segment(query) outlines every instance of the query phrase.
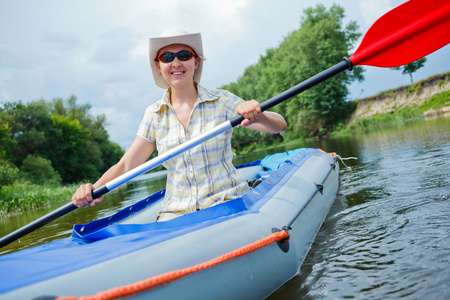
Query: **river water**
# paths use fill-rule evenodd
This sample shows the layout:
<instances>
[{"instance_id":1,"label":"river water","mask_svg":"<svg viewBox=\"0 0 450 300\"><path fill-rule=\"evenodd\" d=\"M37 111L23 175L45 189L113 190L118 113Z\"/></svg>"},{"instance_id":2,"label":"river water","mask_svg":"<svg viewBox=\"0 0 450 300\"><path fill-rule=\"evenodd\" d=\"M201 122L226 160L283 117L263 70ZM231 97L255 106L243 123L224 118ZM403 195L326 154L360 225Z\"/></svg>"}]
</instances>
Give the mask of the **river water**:
<instances>
[{"instance_id":1,"label":"river water","mask_svg":"<svg viewBox=\"0 0 450 300\"><path fill-rule=\"evenodd\" d=\"M371 133L291 145L270 151L274 152L304 147L319 147L330 152L337 152L342 158L355 156L358 160L343 160L351 169L347 168L341 163L339 193L298 275L267 299L341 299L345 298L368 299L450 299L450 117L432 120L418 122L400 127ZM86 223L94 219L109 215L163 188L165 184L165 172L157 172L144 175L109 195L101 205L93 208L77 210L28 235L21 240L1 249L0 255L70 235L73 223ZM28 223L47 211L41 211L0 220L0 236ZM235 159L237 164L261 158L270 153L265 150Z\"/></svg>"},{"instance_id":2,"label":"river water","mask_svg":"<svg viewBox=\"0 0 450 300\"><path fill-rule=\"evenodd\" d=\"M337 151L342 157L355 156L358 160L345 162L353 169L348 170L341 166L339 194L330 211L298 275L268 299L341 299L345 298L368 299L450 299L450 118L417 123L404 127L363 135L326 141L323 146L328 151Z\"/></svg>"}]
</instances>

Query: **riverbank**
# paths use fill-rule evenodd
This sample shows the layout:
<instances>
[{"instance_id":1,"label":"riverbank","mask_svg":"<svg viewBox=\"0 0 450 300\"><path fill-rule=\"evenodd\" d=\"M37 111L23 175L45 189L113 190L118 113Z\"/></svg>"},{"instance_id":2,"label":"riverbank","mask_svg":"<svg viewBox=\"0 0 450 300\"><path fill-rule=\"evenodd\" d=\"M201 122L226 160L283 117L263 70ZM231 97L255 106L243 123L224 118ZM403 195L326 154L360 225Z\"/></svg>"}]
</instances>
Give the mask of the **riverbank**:
<instances>
[{"instance_id":1,"label":"riverbank","mask_svg":"<svg viewBox=\"0 0 450 300\"><path fill-rule=\"evenodd\" d=\"M450 98L444 94L450 90L450 72L438 74L413 84L399 87L391 90L385 91L371 97L360 99L355 101L356 105L356 109L347 121L347 124L351 124L363 119L373 118L380 114L395 114L409 108L416 108L421 107L424 118L428 118L436 116L450 116ZM439 105L434 98L439 98L442 100ZM431 99L436 102L430 103ZM432 105L426 106L427 102Z\"/></svg>"},{"instance_id":2,"label":"riverbank","mask_svg":"<svg viewBox=\"0 0 450 300\"><path fill-rule=\"evenodd\" d=\"M344 124L338 126L329 134L332 136L377 130L394 126L400 126L407 123L419 120L425 120L440 117L450 117L450 72L446 73L433 76L413 84L386 91L368 98L360 99L355 101L356 109Z\"/></svg>"},{"instance_id":3,"label":"riverbank","mask_svg":"<svg viewBox=\"0 0 450 300\"><path fill-rule=\"evenodd\" d=\"M62 186L56 185L40 185L22 184L16 183L16 184L5 186L0 190L0 217L4 217L46 207L54 207L55 205L62 204L69 202L78 185L66 185Z\"/></svg>"}]
</instances>

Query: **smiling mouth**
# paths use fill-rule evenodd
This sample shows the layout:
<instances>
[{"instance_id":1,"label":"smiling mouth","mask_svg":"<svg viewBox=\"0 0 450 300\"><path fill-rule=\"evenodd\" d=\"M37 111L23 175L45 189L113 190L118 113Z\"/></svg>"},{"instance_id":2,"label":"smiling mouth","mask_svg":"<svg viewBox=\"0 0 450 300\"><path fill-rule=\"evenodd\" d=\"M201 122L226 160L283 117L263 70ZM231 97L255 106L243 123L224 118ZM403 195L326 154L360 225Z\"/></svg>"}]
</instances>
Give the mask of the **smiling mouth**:
<instances>
[{"instance_id":1,"label":"smiling mouth","mask_svg":"<svg viewBox=\"0 0 450 300\"><path fill-rule=\"evenodd\" d=\"M185 73L186 72L178 71L176 72L172 72L172 75L181 75Z\"/></svg>"}]
</instances>

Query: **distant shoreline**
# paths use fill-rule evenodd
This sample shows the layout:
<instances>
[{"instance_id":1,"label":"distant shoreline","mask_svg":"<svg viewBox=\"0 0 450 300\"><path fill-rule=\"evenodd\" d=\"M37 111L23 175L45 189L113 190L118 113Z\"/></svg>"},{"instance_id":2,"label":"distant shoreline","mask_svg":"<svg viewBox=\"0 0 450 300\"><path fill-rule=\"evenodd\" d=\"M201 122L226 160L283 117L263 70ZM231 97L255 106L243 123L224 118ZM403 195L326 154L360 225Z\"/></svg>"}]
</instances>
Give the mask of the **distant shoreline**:
<instances>
[{"instance_id":1,"label":"distant shoreline","mask_svg":"<svg viewBox=\"0 0 450 300\"><path fill-rule=\"evenodd\" d=\"M346 123L350 125L362 119L369 119L381 114L394 113L403 109L411 107L417 107L424 104L436 95L450 90L450 72L438 74L410 85L402 86L397 88L382 92L376 95L366 98L355 100L356 105L356 109L349 118ZM430 109L423 112L424 118L450 116L450 100L448 105L435 109Z\"/></svg>"}]
</instances>

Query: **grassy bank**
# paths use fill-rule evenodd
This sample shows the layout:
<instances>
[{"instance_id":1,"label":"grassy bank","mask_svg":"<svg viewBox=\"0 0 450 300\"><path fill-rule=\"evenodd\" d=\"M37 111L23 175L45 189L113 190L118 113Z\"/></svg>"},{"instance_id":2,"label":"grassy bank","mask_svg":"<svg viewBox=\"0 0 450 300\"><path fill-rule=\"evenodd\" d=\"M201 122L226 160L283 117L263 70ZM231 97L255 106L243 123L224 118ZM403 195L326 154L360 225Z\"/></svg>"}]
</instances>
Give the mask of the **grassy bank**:
<instances>
[{"instance_id":1,"label":"grassy bank","mask_svg":"<svg viewBox=\"0 0 450 300\"><path fill-rule=\"evenodd\" d=\"M335 129L330 135L336 135L347 134L357 132L363 132L376 130L396 126L400 126L406 123L417 120L424 119L424 113L438 110L442 108L450 106L450 91L443 91L443 92L436 94L420 105L401 108L397 110L386 113L379 113L372 117L368 118L361 118L353 120L352 122L346 125L342 124Z\"/></svg>"},{"instance_id":2,"label":"grassy bank","mask_svg":"<svg viewBox=\"0 0 450 300\"><path fill-rule=\"evenodd\" d=\"M49 206L53 206L59 204L65 204L70 200L78 185L54 186L56 185L40 185L18 184L11 185L5 186L0 190L0 216L4 217L10 214L20 213L21 212Z\"/></svg>"}]
</instances>

